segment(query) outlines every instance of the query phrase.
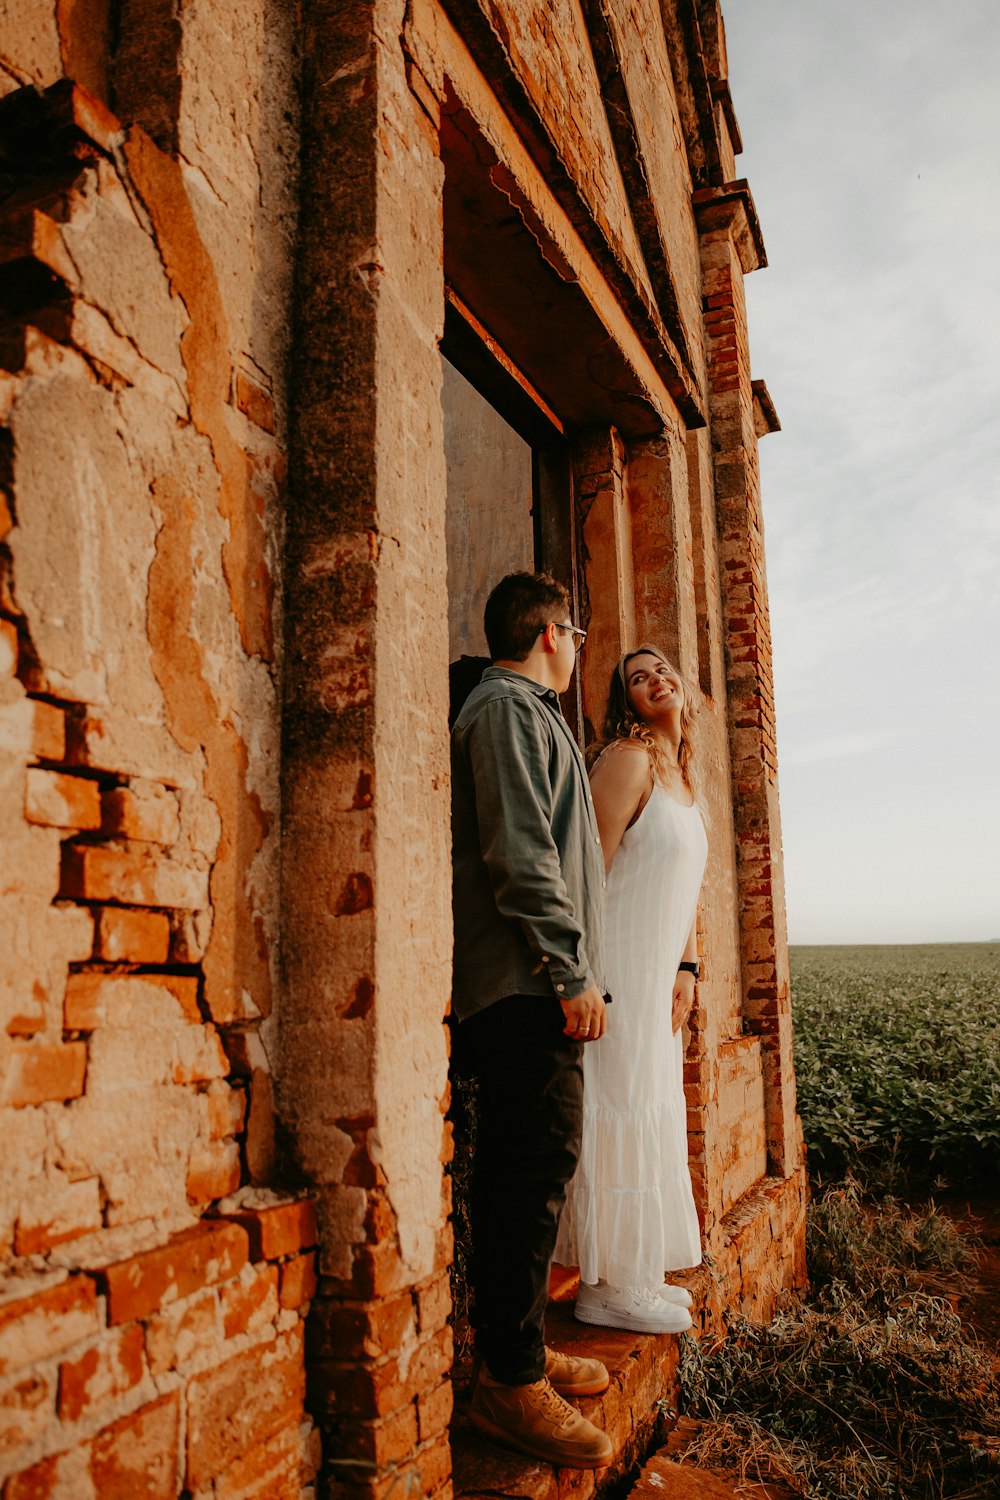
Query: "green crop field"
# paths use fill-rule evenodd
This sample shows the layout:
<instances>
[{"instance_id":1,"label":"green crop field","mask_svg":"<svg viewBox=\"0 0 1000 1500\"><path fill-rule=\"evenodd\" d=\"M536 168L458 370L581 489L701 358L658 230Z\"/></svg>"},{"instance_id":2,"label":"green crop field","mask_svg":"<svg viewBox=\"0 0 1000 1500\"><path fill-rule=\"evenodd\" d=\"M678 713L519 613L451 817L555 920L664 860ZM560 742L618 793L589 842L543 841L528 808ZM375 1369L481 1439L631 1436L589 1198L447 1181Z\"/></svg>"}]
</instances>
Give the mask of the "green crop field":
<instances>
[{"instance_id":1,"label":"green crop field","mask_svg":"<svg viewBox=\"0 0 1000 1500\"><path fill-rule=\"evenodd\" d=\"M997 1181L1000 1168L1000 943L911 946L792 947L791 962L798 1098L812 1173L829 1178L850 1170L876 1170L895 1147L904 1166L940 1175L957 1185L969 1177Z\"/></svg>"}]
</instances>

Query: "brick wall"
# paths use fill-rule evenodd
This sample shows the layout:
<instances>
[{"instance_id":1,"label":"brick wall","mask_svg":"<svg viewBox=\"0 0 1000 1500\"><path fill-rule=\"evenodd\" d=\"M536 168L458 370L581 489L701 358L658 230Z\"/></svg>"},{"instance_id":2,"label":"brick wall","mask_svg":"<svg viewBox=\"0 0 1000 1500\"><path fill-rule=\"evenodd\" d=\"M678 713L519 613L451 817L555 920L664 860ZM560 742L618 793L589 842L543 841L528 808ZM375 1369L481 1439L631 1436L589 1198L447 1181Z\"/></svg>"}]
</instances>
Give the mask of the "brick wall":
<instances>
[{"instance_id":1,"label":"brick wall","mask_svg":"<svg viewBox=\"0 0 1000 1500\"><path fill-rule=\"evenodd\" d=\"M761 1038L769 1156L777 1171L791 1174L801 1160L801 1131L796 1117L790 998L777 775L774 699L755 417L742 277L766 263L754 206L745 181L701 189L693 196L702 242L703 303L709 361L708 373L723 618L726 650L726 678L733 785L745 1018L749 1030Z\"/></svg>"},{"instance_id":2,"label":"brick wall","mask_svg":"<svg viewBox=\"0 0 1000 1500\"><path fill-rule=\"evenodd\" d=\"M8 1497L290 1493L310 1487L318 1455L304 1407L304 1315L314 1291L315 1220L310 1205L262 1185L274 1180L273 1056L276 989L280 492L285 466L284 386L294 202L294 71L290 31L264 8L243 7L234 32L229 7L201 7L172 54L173 75L135 87L136 60L101 36L99 18L37 4L6 11L0 30L0 298L4 307L0 362L0 797L3 822L0 1231L0 1474ZM137 124L124 129L107 105L131 86L161 144ZM227 44L226 100L205 95L206 59ZM90 93L61 76L70 65ZM280 82L264 69L281 58Z\"/></svg>"}]
</instances>

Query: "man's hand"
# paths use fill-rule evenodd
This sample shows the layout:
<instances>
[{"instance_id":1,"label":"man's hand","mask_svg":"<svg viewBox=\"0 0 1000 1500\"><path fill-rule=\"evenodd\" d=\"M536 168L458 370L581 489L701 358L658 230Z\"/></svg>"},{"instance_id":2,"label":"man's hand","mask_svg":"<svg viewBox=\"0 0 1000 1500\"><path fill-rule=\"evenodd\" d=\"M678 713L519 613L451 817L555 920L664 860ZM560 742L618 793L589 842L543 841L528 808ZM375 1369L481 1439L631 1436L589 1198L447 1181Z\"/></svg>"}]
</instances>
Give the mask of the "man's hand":
<instances>
[{"instance_id":1,"label":"man's hand","mask_svg":"<svg viewBox=\"0 0 1000 1500\"><path fill-rule=\"evenodd\" d=\"M672 1029L675 1033L681 1029L689 1017L695 999L695 976L687 971L681 971L676 975L672 996Z\"/></svg>"},{"instance_id":2,"label":"man's hand","mask_svg":"<svg viewBox=\"0 0 1000 1500\"><path fill-rule=\"evenodd\" d=\"M576 1040L584 1042L592 1042L603 1036L606 1030L606 1010L602 993L594 985L580 995L568 1000L559 999L566 1019L565 1034Z\"/></svg>"}]
</instances>

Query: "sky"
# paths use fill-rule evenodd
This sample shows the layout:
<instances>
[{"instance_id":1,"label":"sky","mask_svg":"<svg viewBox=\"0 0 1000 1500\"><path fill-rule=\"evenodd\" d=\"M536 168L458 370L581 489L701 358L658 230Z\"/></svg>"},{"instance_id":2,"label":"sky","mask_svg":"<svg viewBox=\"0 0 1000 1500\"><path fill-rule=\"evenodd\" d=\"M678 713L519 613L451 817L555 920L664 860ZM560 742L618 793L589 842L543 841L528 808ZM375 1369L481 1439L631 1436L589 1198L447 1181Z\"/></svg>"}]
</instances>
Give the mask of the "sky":
<instances>
[{"instance_id":1,"label":"sky","mask_svg":"<svg viewBox=\"0 0 1000 1500\"><path fill-rule=\"evenodd\" d=\"M778 726L779 773L790 940L794 943L890 943L1000 939L1000 70L1000 4L988 0L724 0L731 91L745 146L736 171L750 180L770 264L747 279L753 375L766 381L783 428L759 445Z\"/></svg>"}]
</instances>

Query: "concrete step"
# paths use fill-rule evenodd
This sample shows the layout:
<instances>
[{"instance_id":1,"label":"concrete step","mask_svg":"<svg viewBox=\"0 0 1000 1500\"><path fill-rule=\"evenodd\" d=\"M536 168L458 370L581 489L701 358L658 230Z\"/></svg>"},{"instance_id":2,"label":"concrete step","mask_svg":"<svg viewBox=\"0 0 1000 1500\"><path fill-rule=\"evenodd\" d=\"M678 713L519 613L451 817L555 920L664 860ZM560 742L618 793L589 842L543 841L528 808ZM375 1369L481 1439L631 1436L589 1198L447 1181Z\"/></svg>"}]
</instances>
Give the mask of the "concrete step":
<instances>
[{"instance_id":1,"label":"concrete step","mask_svg":"<svg viewBox=\"0 0 1000 1500\"><path fill-rule=\"evenodd\" d=\"M546 1340L552 1346L571 1354L602 1359L609 1371L612 1385L604 1395L579 1401L580 1410L611 1437L616 1453L611 1467L593 1472L561 1468L520 1456L488 1441L471 1428L466 1415L471 1358L458 1363L455 1372L456 1410L452 1426L453 1479L455 1500L471 1500L475 1497L514 1497L518 1500L580 1500L608 1494L634 1472L652 1446L664 1442L677 1402L678 1340L673 1336L638 1335L582 1325L574 1320L572 1301L550 1301L546 1324ZM575 1282L552 1287L563 1298L575 1296Z\"/></svg>"}]
</instances>

